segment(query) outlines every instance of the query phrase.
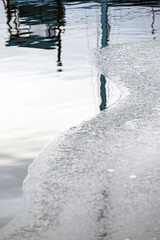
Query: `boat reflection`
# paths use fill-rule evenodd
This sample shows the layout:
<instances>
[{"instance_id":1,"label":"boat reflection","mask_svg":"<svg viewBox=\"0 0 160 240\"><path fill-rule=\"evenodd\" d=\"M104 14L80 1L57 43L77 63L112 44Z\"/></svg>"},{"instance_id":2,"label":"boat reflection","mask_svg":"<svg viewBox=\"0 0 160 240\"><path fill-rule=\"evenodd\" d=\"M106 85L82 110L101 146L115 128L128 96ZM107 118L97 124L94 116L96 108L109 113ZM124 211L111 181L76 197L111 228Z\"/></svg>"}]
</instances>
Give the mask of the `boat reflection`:
<instances>
[{"instance_id":1,"label":"boat reflection","mask_svg":"<svg viewBox=\"0 0 160 240\"><path fill-rule=\"evenodd\" d=\"M61 0L55 0L41 1L37 0L31 1L26 0L22 1L10 0L3 0L4 5L6 10L8 30L9 34L9 38L6 42L7 47L13 46L34 48L45 49L57 49L58 53L57 54L57 65L62 67L61 54L62 42L61 38L61 34L63 33L65 25L65 9L63 4Z\"/></svg>"}]
</instances>

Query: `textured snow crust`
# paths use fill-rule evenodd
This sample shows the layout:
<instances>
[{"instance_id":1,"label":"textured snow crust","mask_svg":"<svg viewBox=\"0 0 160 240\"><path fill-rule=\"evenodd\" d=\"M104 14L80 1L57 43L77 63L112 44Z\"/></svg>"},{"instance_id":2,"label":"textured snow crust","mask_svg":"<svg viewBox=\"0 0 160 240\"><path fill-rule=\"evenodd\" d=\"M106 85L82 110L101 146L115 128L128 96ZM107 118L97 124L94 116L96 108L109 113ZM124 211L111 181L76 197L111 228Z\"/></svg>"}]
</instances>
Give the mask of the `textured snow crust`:
<instances>
[{"instance_id":1,"label":"textured snow crust","mask_svg":"<svg viewBox=\"0 0 160 240\"><path fill-rule=\"evenodd\" d=\"M24 183L24 198L25 204L21 212L0 234L0 239L24 240L22 239L35 240L122 240L128 239L133 240L160 240L160 41L117 45L111 46L105 49L96 50L93 55L93 61L98 70L121 87L122 91L121 97L116 104L89 121L83 122L80 126L70 129L56 141L48 145L39 155L30 167L28 176Z\"/></svg>"}]
</instances>

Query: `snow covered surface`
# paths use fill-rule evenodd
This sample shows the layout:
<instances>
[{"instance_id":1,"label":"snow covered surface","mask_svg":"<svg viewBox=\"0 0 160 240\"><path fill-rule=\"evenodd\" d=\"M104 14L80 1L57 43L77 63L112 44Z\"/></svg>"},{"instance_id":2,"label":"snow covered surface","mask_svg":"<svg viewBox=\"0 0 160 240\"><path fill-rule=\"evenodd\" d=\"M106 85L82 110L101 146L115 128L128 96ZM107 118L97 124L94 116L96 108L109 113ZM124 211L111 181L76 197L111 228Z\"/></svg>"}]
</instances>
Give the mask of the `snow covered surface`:
<instances>
[{"instance_id":1,"label":"snow covered surface","mask_svg":"<svg viewBox=\"0 0 160 240\"><path fill-rule=\"evenodd\" d=\"M69 130L57 140L49 144L39 155L30 167L28 175L23 187L25 204L19 215L7 226L0 233L0 239L22 240L27 239L39 240L43 239L48 240L132 240L158 240L160 235L160 120L160 41L117 45L111 46L105 49L97 50L93 53L93 61L101 73L118 85L121 91L121 97L114 105L94 118L83 123L79 126Z\"/></svg>"}]
</instances>

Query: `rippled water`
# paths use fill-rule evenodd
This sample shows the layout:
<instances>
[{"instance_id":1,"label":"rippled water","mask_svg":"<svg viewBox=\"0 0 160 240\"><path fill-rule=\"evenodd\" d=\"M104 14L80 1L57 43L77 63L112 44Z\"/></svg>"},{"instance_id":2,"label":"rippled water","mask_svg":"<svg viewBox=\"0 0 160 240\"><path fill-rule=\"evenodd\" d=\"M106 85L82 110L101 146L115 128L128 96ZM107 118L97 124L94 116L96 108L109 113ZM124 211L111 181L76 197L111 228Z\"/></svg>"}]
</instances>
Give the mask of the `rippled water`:
<instances>
[{"instance_id":1,"label":"rippled water","mask_svg":"<svg viewBox=\"0 0 160 240\"><path fill-rule=\"evenodd\" d=\"M0 210L1 214L0 219L0 226L2 226L12 218L16 214L22 203L22 184L24 179L27 174L27 168L34 158L45 144L60 133L70 127L79 123L84 120L93 116L108 106L113 104L117 100L119 95L119 91L117 87L105 79L103 75L99 75L89 64L89 52L94 48L99 48L111 44L152 40L160 39L160 9L159 1L108 1L107 5L105 1L81 1L77 2L61 1L12 1L0 1L0 106L1 110L0 129Z\"/></svg>"}]
</instances>

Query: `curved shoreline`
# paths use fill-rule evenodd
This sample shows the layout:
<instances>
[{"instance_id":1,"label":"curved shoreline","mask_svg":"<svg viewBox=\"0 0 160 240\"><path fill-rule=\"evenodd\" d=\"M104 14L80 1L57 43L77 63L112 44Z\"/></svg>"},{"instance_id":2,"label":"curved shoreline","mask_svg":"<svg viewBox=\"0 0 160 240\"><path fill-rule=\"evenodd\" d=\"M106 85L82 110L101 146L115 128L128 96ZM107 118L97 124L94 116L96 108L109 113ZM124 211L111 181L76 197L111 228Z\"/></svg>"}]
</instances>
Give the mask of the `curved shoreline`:
<instances>
[{"instance_id":1,"label":"curved shoreline","mask_svg":"<svg viewBox=\"0 0 160 240\"><path fill-rule=\"evenodd\" d=\"M22 239L52 239L56 240L105 239L109 240L126 239L146 240L155 239L160 235L159 219L160 215L158 208L159 204L160 192L158 187L160 166L159 158L160 154L159 148L160 144L159 119L160 110L159 105L160 101L159 90L160 83L156 80L160 72L159 62L160 58L160 51L159 42L152 42L117 45L101 50L96 55L97 65L103 73L126 86L132 93L125 99L120 99L115 108L110 108L89 121L85 121L79 126L68 130L55 144L51 143L38 157L38 165L35 160L29 170L29 176L24 185L25 198L29 198L23 211L14 224L12 231L17 227L17 231L8 238L2 238L15 240Z\"/></svg>"}]
</instances>

